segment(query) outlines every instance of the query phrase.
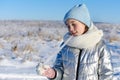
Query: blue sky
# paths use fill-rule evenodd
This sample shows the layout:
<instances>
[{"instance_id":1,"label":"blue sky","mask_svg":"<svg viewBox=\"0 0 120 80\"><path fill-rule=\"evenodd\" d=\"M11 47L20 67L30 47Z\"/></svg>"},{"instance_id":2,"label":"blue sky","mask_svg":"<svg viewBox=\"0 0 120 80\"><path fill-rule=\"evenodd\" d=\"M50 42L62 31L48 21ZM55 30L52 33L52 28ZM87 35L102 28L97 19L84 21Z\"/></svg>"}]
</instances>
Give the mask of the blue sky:
<instances>
[{"instance_id":1,"label":"blue sky","mask_svg":"<svg viewBox=\"0 0 120 80\"><path fill-rule=\"evenodd\" d=\"M120 23L120 0L0 0L0 20L11 20L15 19L16 20L63 20L63 18L66 12L72 7L77 4L84 3L86 4L89 10L91 17L93 21L102 22L103 22Z\"/></svg>"}]
</instances>

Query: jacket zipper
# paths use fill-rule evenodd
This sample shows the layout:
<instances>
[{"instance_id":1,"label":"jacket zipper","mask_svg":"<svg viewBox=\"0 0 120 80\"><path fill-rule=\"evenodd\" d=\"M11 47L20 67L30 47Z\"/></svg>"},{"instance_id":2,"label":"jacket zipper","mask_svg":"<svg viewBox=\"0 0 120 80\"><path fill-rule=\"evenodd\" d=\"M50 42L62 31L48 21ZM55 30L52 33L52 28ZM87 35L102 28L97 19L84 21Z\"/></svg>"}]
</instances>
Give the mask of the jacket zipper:
<instances>
[{"instance_id":1,"label":"jacket zipper","mask_svg":"<svg viewBox=\"0 0 120 80\"><path fill-rule=\"evenodd\" d=\"M77 64L78 62L77 66L76 75L76 79L74 80L78 80L79 74L80 61L82 50L81 48L80 51L78 55L78 59Z\"/></svg>"}]
</instances>

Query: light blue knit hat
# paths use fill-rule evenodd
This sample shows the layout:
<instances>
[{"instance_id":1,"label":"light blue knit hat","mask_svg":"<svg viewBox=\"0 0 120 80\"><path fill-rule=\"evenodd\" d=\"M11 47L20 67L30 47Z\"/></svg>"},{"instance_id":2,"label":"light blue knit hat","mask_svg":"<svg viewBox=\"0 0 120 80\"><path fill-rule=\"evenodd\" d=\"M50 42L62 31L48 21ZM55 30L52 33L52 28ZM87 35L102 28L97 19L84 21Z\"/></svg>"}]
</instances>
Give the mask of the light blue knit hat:
<instances>
[{"instance_id":1,"label":"light blue knit hat","mask_svg":"<svg viewBox=\"0 0 120 80\"><path fill-rule=\"evenodd\" d=\"M71 19L69 18L75 19L85 24L89 27L90 27L91 20L90 17L88 10L85 4L78 4L80 5L76 5L67 12L64 17L64 22L66 22L66 20Z\"/></svg>"}]
</instances>

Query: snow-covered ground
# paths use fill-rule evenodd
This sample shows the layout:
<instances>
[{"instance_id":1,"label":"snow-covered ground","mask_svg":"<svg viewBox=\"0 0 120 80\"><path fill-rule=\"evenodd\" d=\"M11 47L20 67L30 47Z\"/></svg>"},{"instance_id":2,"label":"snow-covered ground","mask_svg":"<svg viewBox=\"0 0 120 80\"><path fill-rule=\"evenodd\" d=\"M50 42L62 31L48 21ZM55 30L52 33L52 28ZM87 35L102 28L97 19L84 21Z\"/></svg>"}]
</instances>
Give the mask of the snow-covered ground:
<instances>
[{"instance_id":1,"label":"snow-covered ground","mask_svg":"<svg viewBox=\"0 0 120 80\"><path fill-rule=\"evenodd\" d=\"M0 80L46 80L48 79L43 76L41 76L37 75L36 68L39 62L46 62L46 64L51 65L53 64L55 57L54 55L59 51L59 46L62 42L62 38L65 33L67 30L62 22L58 21L18 21L12 20L14 21L0 21L0 64ZM112 57L112 62L114 69L114 76L115 74L114 80L120 80L120 37L120 25L118 24L99 23L95 23L98 27L99 28L103 30L105 35L104 38L108 47L111 49Z\"/></svg>"}]
</instances>

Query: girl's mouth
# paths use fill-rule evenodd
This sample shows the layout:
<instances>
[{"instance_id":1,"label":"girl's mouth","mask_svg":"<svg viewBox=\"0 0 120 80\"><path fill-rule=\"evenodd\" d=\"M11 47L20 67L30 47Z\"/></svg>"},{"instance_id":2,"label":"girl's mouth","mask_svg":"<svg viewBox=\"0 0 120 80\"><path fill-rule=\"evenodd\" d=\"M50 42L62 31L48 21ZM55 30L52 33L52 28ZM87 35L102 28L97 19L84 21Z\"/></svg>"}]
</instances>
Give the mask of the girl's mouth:
<instances>
[{"instance_id":1,"label":"girl's mouth","mask_svg":"<svg viewBox=\"0 0 120 80\"><path fill-rule=\"evenodd\" d=\"M77 33L76 31L75 33L71 33L74 37Z\"/></svg>"}]
</instances>

